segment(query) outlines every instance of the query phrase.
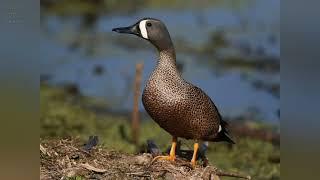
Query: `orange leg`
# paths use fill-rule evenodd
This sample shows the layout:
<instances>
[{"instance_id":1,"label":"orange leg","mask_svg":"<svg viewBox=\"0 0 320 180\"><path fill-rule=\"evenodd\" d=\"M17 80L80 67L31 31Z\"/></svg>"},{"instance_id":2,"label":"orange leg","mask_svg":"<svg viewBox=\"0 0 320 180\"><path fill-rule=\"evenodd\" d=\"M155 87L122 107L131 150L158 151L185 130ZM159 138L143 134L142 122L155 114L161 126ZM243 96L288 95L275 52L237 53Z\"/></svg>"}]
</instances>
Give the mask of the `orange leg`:
<instances>
[{"instance_id":1,"label":"orange leg","mask_svg":"<svg viewBox=\"0 0 320 180\"><path fill-rule=\"evenodd\" d=\"M173 137L172 140L172 144L169 156L158 156L153 159L151 163L151 165L154 161L159 160L164 160L175 161L176 154L175 156L175 154L177 142L177 137Z\"/></svg>"},{"instance_id":2,"label":"orange leg","mask_svg":"<svg viewBox=\"0 0 320 180\"><path fill-rule=\"evenodd\" d=\"M197 153L199 148L199 144L196 142L194 145L194 151L193 156L191 162L192 167L195 168L196 164Z\"/></svg>"}]
</instances>

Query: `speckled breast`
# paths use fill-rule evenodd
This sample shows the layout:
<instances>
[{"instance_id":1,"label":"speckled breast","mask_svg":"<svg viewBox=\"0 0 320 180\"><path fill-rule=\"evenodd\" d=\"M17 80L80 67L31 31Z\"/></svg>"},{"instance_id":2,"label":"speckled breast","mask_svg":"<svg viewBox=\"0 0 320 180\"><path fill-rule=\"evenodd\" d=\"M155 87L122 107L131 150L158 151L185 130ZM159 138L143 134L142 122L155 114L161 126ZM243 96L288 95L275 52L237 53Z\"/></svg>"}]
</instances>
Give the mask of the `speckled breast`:
<instances>
[{"instance_id":1,"label":"speckled breast","mask_svg":"<svg viewBox=\"0 0 320 180\"><path fill-rule=\"evenodd\" d=\"M216 110L209 97L198 88L190 84L185 82L163 77L161 78L150 78L143 92L142 99L143 104L146 110L153 120L157 122L159 125L173 136L186 138L187 139L203 139L209 136L213 136L218 133L219 124L219 120Z\"/></svg>"}]
</instances>

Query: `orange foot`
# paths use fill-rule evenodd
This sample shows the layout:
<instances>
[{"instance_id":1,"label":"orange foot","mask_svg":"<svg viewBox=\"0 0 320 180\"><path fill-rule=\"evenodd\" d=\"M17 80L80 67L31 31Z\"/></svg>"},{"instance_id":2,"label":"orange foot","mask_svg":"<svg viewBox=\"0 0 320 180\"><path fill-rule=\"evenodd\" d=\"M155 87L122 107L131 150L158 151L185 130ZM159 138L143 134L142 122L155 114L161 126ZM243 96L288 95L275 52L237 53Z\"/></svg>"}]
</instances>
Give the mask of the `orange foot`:
<instances>
[{"instance_id":1,"label":"orange foot","mask_svg":"<svg viewBox=\"0 0 320 180\"><path fill-rule=\"evenodd\" d=\"M191 165L194 170L196 166L196 162L197 154L199 148L199 144L196 142L194 145L194 151L193 156L191 161Z\"/></svg>"},{"instance_id":2,"label":"orange foot","mask_svg":"<svg viewBox=\"0 0 320 180\"><path fill-rule=\"evenodd\" d=\"M195 169L197 163L195 162L197 161L191 161L191 163L190 163L192 168Z\"/></svg>"},{"instance_id":3,"label":"orange foot","mask_svg":"<svg viewBox=\"0 0 320 180\"><path fill-rule=\"evenodd\" d=\"M175 161L175 156L159 156L155 157L152 161L151 164L156 161L158 160L162 160Z\"/></svg>"},{"instance_id":4,"label":"orange foot","mask_svg":"<svg viewBox=\"0 0 320 180\"><path fill-rule=\"evenodd\" d=\"M154 158L151 162L151 164L156 161L159 160L164 160L175 161L176 156L175 155L176 145L177 139L178 138L174 137L173 136L171 149L170 151L170 155L168 156L158 156Z\"/></svg>"}]
</instances>

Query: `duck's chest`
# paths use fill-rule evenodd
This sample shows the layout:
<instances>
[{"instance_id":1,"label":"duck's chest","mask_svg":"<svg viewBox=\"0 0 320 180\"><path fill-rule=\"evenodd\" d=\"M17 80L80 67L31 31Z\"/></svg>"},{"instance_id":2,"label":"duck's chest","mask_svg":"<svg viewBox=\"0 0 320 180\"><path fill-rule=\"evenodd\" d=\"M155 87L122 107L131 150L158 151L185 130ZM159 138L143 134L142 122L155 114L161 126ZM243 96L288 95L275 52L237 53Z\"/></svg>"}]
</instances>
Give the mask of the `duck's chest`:
<instances>
[{"instance_id":1,"label":"duck's chest","mask_svg":"<svg viewBox=\"0 0 320 180\"><path fill-rule=\"evenodd\" d=\"M173 114L180 109L177 108L181 107L181 102L182 104L185 97L185 89L183 81L182 81L173 75L167 74L168 75L163 74L160 76L158 72L154 72L150 77L143 92L142 97L142 101L145 108L152 117L156 118L160 116Z\"/></svg>"}]
</instances>

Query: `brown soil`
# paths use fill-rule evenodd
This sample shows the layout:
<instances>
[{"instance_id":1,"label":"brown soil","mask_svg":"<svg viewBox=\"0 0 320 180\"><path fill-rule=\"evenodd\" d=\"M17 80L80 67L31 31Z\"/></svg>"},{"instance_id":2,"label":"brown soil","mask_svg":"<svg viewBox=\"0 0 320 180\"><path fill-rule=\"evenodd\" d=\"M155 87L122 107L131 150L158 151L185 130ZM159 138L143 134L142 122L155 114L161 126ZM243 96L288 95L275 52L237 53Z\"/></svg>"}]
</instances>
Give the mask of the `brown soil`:
<instances>
[{"instance_id":1,"label":"brown soil","mask_svg":"<svg viewBox=\"0 0 320 180\"><path fill-rule=\"evenodd\" d=\"M59 180L64 179L85 179L213 179L218 180L220 176L242 177L243 178L250 179L250 177L238 175L233 173L227 173L222 171L211 165L204 167L199 166L194 169L190 167L189 162L179 159L175 162L161 161L157 161L152 164L150 164L153 155L147 153L136 155L126 154L114 151L109 151L100 147L94 147L90 152L83 150L83 143L76 139L64 139L60 140L40 140L40 180L55 179Z\"/></svg>"}]
</instances>

